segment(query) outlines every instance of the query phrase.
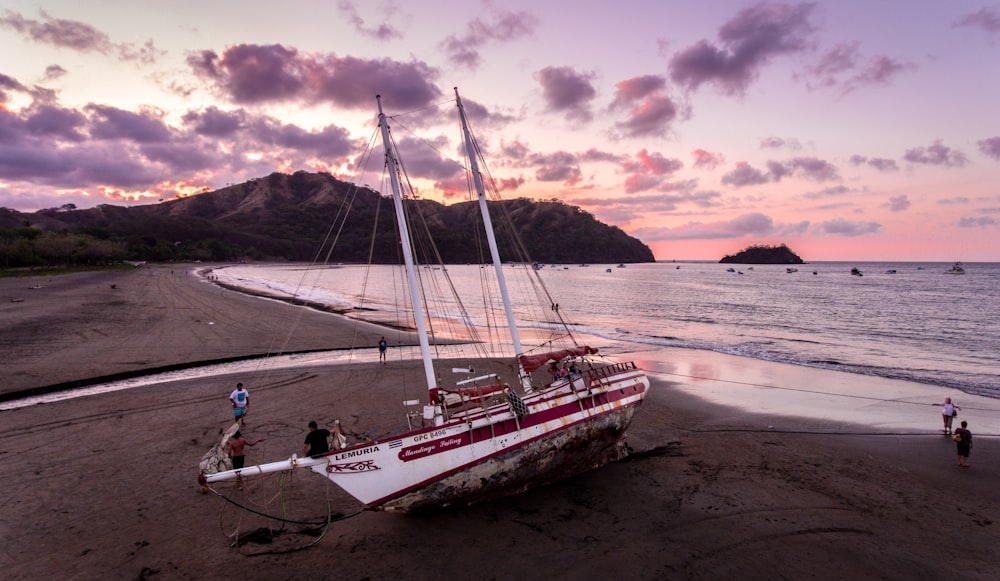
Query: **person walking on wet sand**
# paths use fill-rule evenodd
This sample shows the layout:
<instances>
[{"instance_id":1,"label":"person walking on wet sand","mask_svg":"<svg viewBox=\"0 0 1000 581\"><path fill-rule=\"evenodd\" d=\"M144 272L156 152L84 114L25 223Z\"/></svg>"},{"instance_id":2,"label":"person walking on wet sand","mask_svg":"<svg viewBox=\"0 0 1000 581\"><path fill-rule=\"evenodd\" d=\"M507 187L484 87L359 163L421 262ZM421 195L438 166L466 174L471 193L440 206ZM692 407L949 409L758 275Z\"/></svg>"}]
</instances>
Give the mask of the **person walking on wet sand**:
<instances>
[{"instance_id":1,"label":"person walking on wet sand","mask_svg":"<svg viewBox=\"0 0 1000 581\"><path fill-rule=\"evenodd\" d=\"M387 342L385 338L386 337L382 337L378 343L379 355L380 362L383 364L386 364L386 360Z\"/></svg>"},{"instance_id":2,"label":"person walking on wet sand","mask_svg":"<svg viewBox=\"0 0 1000 581\"><path fill-rule=\"evenodd\" d=\"M239 469L244 467L245 459L244 451L246 446L253 446L265 440L263 439L257 440L252 442L243 437L240 431L236 431L232 438L228 444L233 469Z\"/></svg>"},{"instance_id":3,"label":"person walking on wet sand","mask_svg":"<svg viewBox=\"0 0 1000 581\"><path fill-rule=\"evenodd\" d=\"M946 397L943 403L939 404L931 404L933 405L942 407L942 416L944 427L944 433L949 436L952 432L952 426L954 418L957 416L957 410L962 409L954 404L950 397Z\"/></svg>"},{"instance_id":4,"label":"person walking on wet sand","mask_svg":"<svg viewBox=\"0 0 1000 581\"><path fill-rule=\"evenodd\" d=\"M234 416L235 420L239 420L245 416L248 410L249 402L248 395L249 397L248 391L244 388L241 382L237 384L236 389L231 393L229 398L232 404Z\"/></svg>"},{"instance_id":5,"label":"person walking on wet sand","mask_svg":"<svg viewBox=\"0 0 1000 581\"><path fill-rule=\"evenodd\" d=\"M957 458L958 466L965 467L969 467L968 460L971 451L972 443L972 436L971 431L967 429L967 421L961 421L961 427L955 430L954 438L957 444Z\"/></svg>"}]
</instances>

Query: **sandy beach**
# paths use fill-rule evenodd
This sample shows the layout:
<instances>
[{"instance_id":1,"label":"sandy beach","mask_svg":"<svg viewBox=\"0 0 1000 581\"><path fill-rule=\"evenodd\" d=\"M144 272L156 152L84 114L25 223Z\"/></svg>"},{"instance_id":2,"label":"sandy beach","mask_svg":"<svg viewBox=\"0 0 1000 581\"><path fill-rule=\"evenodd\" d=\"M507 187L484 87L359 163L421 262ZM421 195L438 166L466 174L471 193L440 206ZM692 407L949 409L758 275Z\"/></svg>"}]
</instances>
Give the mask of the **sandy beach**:
<instances>
[{"instance_id":1,"label":"sandy beach","mask_svg":"<svg viewBox=\"0 0 1000 581\"><path fill-rule=\"evenodd\" d=\"M0 510L0 568L5 579L521 579L844 579L994 579L1000 562L1000 465L995 436L1000 402L913 384L690 351L636 353L654 384L627 437L633 453L622 461L560 483L490 503L418 516L366 511L319 476L305 472L216 487L219 495L201 492L196 483L198 461L232 422L227 396L238 380L252 393L244 435L264 441L247 450L248 463L278 460L300 451L308 420L327 425L340 418L351 440L382 435L404 422L398 384L410 386L417 398L421 371L415 362L393 359L381 366L373 360L354 364L258 370L167 383L0 411L0 474L4 488ZM0 342L4 349L2 397L72 387L95 377L118 377L150 369L270 353L342 348L354 342L374 345L383 330L328 314L245 295L203 282L185 268L160 266L133 271L0 280ZM929 405L949 394L956 398L975 436L970 469L957 468L954 444L940 432L940 409ZM292 522L271 543L230 547L227 534L253 531L266 521L256 513L283 514Z\"/></svg>"}]
</instances>

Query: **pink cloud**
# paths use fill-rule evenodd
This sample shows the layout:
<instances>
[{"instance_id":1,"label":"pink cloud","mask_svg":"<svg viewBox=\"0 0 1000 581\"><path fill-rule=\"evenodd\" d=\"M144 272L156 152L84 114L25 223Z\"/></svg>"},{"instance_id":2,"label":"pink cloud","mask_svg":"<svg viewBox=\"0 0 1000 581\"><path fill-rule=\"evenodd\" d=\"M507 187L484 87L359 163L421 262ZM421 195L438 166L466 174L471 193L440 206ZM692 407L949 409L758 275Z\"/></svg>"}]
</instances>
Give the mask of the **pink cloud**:
<instances>
[{"instance_id":1,"label":"pink cloud","mask_svg":"<svg viewBox=\"0 0 1000 581\"><path fill-rule=\"evenodd\" d=\"M536 77L542 87L543 95L549 111L564 113L569 120L590 121L593 115L590 109L590 104L596 96L596 90L592 84L593 74L580 73L569 67L547 67L536 73Z\"/></svg>"},{"instance_id":2,"label":"pink cloud","mask_svg":"<svg viewBox=\"0 0 1000 581\"><path fill-rule=\"evenodd\" d=\"M713 170L720 165L724 163L724 158L722 154L710 152L703 149L696 149L691 152L693 158L695 159L693 167Z\"/></svg>"},{"instance_id":3,"label":"pink cloud","mask_svg":"<svg viewBox=\"0 0 1000 581\"><path fill-rule=\"evenodd\" d=\"M815 5L809 4L792 5L780 3L760 3L743 10L719 29L719 47L705 39L674 55L670 62L671 79L689 90L694 90L704 83L714 83L727 94L736 95L745 93L749 86L759 75L761 69L775 57L800 52L809 48L816 27L808 20Z\"/></svg>"},{"instance_id":4,"label":"pink cloud","mask_svg":"<svg viewBox=\"0 0 1000 581\"><path fill-rule=\"evenodd\" d=\"M659 176L669 175L683 168L683 163L674 158L667 158L657 152L650 154L645 148L636 153L636 158L634 162L630 161L625 164L624 169L629 172L641 172Z\"/></svg>"}]
</instances>

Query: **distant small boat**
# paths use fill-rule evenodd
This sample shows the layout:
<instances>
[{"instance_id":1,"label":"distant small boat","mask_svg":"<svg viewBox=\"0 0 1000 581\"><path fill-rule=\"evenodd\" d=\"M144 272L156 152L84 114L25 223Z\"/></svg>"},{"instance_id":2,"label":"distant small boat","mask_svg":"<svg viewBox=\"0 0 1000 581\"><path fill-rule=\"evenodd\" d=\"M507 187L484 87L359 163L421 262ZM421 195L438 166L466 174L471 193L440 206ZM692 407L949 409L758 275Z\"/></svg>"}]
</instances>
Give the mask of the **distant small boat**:
<instances>
[{"instance_id":1,"label":"distant small boat","mask_svg":"<svg viewBox=\"0 0 1000 581\"><path fill-rule=\"evenodd\" d=\"M786 273L793 273L798 272L798 270L797 268L793 268L789 267L791 268L786 268Z\"/></svg>"},{"instance_id":2,"label":"distant small boat","mask_svg":"<svg viewBox=\"0 0 1000 581\"><path fill-rule=\"evenodd\" d=\"M612 271L612 269L611 268L607 268L606 271L606 273L611 273Z\"/></svg>"},{"instance_id":3,"label":"distant small boat","mask_svg":"<svg viewBox=\"0 0 1000 581\"><path fill-rule=\"evenodd\" d=\"M960 262L956 262L949 270L945 271L948 274L965 274L964 265Z\"/></svg>"},{"instance_id":4,"label":"distant small boat","mask_svg":"<svg viewBox=\"0 0 1000 581\"><path fill-rule=\"evenodd\" d=\"M818 273L818 272L814 270L812 274L815 275L819 274Z\"/></svg>"},{"instance_id":5,"label":"distant small boat","mask_svg":"<svg viewBox=\"0 0 1000 581\"><path fill-rule=\"evenodd\" d=\"M898 270L894 269L889 269L885 271L885 274L896 274Z\"/></svg>"},{"instance_id":6,"label":"distant small boat","mask_svg":"<svg viewBox=\"0 0 1000 581\"><path fill-rule=\"evenodd\" d=\"M736 272L734 268L730 267L729 269L728 267L726 271L732 273Z\"/></svg>"},{"instance_id":7,"label":"distant small boat","mask_svg":"<svg viewBox=\"0 0 1000 581\"><path fill-rule=\"evenodd\" d=\"M864 275L863 274L857 267L852 267L851 271L851 275L860 277Z\"/></svg>"}]
</instances>

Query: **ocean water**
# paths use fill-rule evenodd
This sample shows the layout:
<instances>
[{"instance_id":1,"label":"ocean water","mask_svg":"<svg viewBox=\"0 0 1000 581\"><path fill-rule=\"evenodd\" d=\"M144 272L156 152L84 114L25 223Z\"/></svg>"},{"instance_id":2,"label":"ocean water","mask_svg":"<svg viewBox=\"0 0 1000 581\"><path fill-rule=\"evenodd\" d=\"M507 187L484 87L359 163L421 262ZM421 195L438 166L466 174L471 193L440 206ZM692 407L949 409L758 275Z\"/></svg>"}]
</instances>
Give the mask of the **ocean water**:
<instances>
[{"instance_id":1,"label":"ocean water","mask_svg":"<svg viewBox=\"0 0 1000 581\"><path fill-rule=\"evenodd\" d=\"M626 265L545 265L539 272L551 296L532 286L509 282L515 302L527 304L540 295L544 307L536 311L518 308L515 314L527 334L526 345L555 328L553 302L574 333L600 338L605 351L626 353L666 347L707 350L750 358L912 381L955 389L1000 399L1000 263L966 263L964 275L945 274L951 263L852 263L822 262L797 266L794 274L777 265L727 265L702 261ZM212 274L222 281L252 290L293 296L343 309L354 308L353 315L376 322L407 325L404 278L397 266L310 268L299 265L236 265L215 270ZM446 267L454 286L462 297L480 296L480 282L493 268L465 265ZM461 318L483 328L492 316L487 307L500 301L495 297L464 301L468 310ZM455 320L455 304L446 302L428 308L441 321ZM529 270L525 265L506 265L504 271ZM860 268L862 276L851 275L851 267Z\"/></svg>"}]
</instances>

